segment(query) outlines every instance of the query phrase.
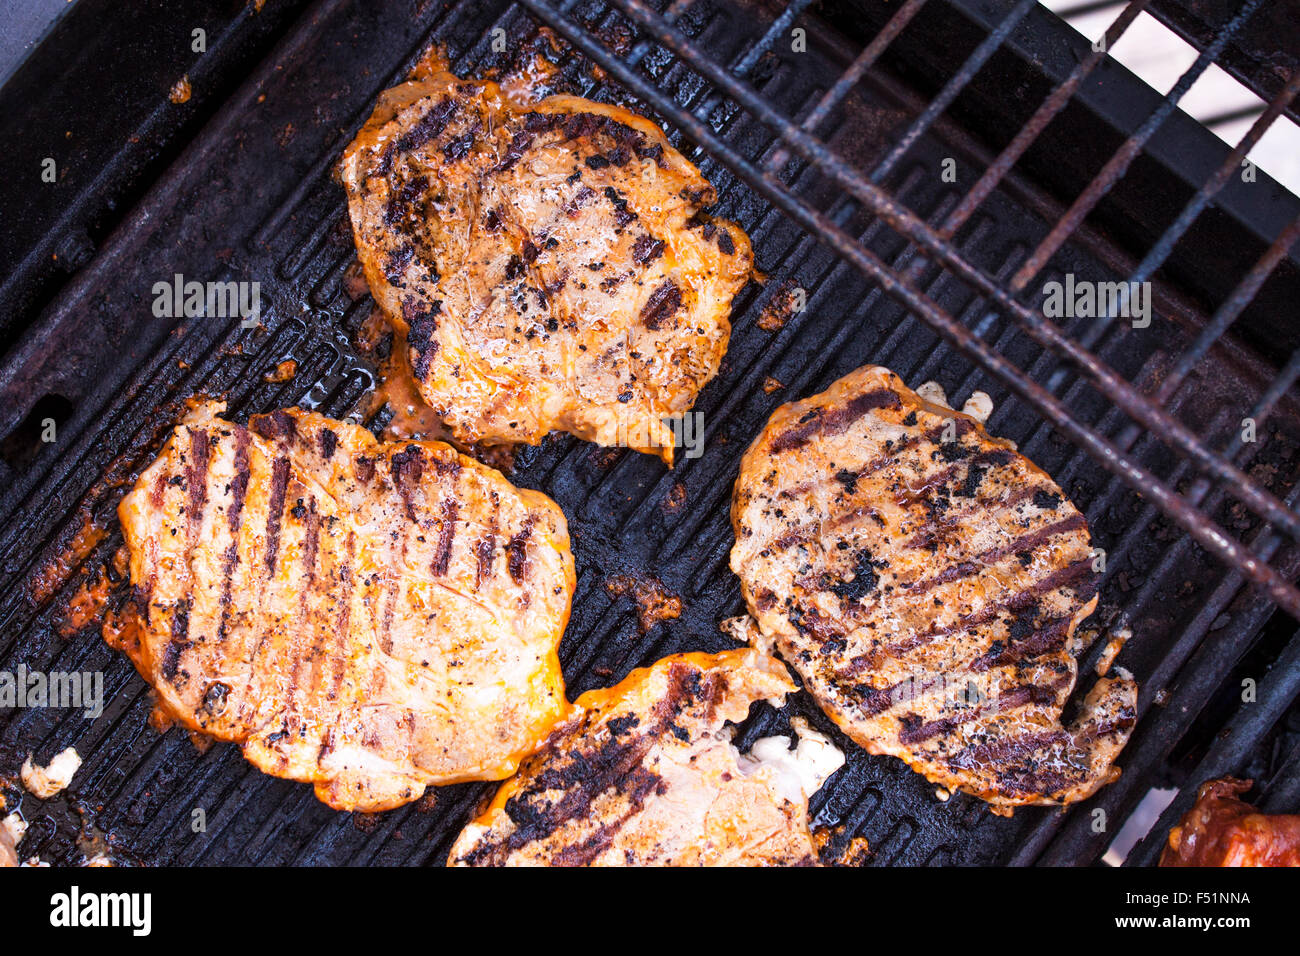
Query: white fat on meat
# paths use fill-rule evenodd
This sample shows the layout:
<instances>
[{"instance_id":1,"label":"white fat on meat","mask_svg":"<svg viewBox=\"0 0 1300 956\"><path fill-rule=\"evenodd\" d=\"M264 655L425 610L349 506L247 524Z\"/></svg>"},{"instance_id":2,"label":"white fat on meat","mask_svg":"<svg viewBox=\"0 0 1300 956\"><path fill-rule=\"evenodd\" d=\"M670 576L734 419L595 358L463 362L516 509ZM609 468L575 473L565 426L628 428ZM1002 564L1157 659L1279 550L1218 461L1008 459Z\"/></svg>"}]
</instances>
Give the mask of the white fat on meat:
<instances>
[{"instance_id":1,"label":"white fat on meat","mask_svg":"<svg viewBox=\"0 0 1300 956\"><path fill-rule=\"evenodd\" d=\"M793 747L790 738L783 736L764 737L754 742L748 753L738 754L737 761L742 773L749 775L761 772L768 773L774 792L781 798L793 803L811 798L830 776L843 766L845 758L842 752L824 735L812 729L803 718L795 717L791 722L799 741Z\"/></svg>"}]
</instances>

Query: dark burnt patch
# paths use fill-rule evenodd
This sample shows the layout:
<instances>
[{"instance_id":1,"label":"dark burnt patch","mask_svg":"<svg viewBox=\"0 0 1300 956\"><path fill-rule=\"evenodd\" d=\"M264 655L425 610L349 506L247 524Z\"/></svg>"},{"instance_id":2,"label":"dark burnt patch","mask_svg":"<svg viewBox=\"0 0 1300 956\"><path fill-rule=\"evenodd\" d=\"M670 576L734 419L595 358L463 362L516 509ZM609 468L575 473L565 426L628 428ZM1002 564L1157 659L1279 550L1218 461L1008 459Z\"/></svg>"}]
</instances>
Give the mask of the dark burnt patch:
<instances>
[{"instance_id":1,"label":"dark burnt patch","mask_svg":"<svg viewBox=\"0 0 1300 956\"><path fill-rule=\"evenodd\" d=\"M680 309L682 305L681 291L673 280L665 279L651 294L640 313L640 320L650 330L659 330L665 321L669 321Z\"/></svg>"}]
</instances>

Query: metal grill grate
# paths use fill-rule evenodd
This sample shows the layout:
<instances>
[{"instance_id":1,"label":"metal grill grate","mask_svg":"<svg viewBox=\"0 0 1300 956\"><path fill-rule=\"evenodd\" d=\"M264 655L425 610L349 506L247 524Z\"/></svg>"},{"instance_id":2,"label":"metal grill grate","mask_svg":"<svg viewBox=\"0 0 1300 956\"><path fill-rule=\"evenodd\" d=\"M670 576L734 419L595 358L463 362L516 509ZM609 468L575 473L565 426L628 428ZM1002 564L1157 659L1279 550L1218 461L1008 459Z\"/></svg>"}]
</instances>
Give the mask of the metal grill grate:
<instances>
[{"instance_id":1,"label":"metal grill grate","mask_svg":"<svg viewBox=\"0 0 1300 956\"><path fill-rule=\"evenodd\" d=\"M1026 289L1124 173L1191 86L1263 0L1247 0L1133 135L1129 136L1008 281L983 272L950 241L1049 122L1066 106L1073 91L1105 57L1099 52L1085 60L1042 106L937 230L879 187L1030 11L1037 8L1036 0L1018 0L866 176L770 104L743 79L763 46L756 46L736 70L727 69L651 8L635 0L616 0L615 6L770 129L789 147L906 239L918 245L1041 344L1085 374L1133 420L1117 443L1099 436L1061 401L928 297L914 282L926 263L920 259L905 273L891 268L813 204L717 136L703 121L673 103L623 61L582 30L565 12L576 3L553 7L540 0L523 0L527 7L702 145L750 185L844 257L1032 405L1041 415L1187 529L1201 545L1241 570L1292 613L1300 616L1300 590L1196 506L1199 502L1180 495L1127 453L1143 431L1158 434L1210 478L1231 484L1234 497L1293 537L1300 537L1300 515L1243 472L1227 451L1192 430L1164 407L1202 356L1235 320L1300 234L1300 219L1295 220L1242 279L1154 396L1146 395L1089 349L1117 316L1103 315L1086 340L1074 339L1024 301ZM1128 277L1127 282L1148 281L1199 214L1239 168L1246 153L1300 90L1298 72L1271 101L1265 113ZM1300 375L1300 352L1294 353L1248 417L1267 416ZM863 67L854 63L810 115L826 115L847 94ZM1107 46L1115 42L1148 1L1132 0L1106 34ZM905 3L884 30L895 34L905 27L921 4ZM784 28L778 19L763 39L769 47Z\"/></svg>"},{"instance_id":2,"label":"metal grill grate","mask_svg":"<svg viewBox=\"0 0 1300 956\"><path fill-rule=\"evenodd\" d=\"M1235 158L1155 95L1132 83L1033 3L996 4L1008 17L991 22L962 1L673 3L661 14L636 3L440 3L410 11L332 0L316 4L210 121L99 252L0 364L0 393L20 418L42 394L79 382L65 438L17 473L0 506L0 666L104 670L111 707L100 721L30 710L0 727L0 768L75 744L87 760L73 787L83 809L131 857L154 863L437 863L488 786L443 787L429 805L363 819L328 811L305 788L259 775L230 746L199 753L177 731L161 737L146 727L147 688L92 630L65 642L56 631L69 586L47 601L28 601L29 584L88 516L106 521L122 492L101 476L127 478L153 454L183 398L198 392L225 395L235 416L297 403L344 416L372 383L349 342L371 305L346 295L344 277L354 257L342 196L329 170L382 89L398 81L431 42L443 43L464 75L498 64L492 31L505 30L510 51L526 50L541 20L585 54L562 64L574 92L655 111L720 192L719 212L747 229L769 281L738 296L725 368L700 398L709 452L672 472L638 454L609 452L560 435L520 455L512 478L555 497L574 531L580 581L561 656L571 695L605 684L672 651L724 647L716 622L743 607L726 559L733 539L726 513L740 453L778 403L812 393L867 361L891 366L911 385L936 377L958 402L979 387L996 398L992 430L1013 439L1072 495L1108 554L1101 622L1135 631L1121 659L1141 682L1140 725L1121 760L1125 776L1080 809L995 818L974 798L934 799L933 788L895 760L869 758L839 736L850 761L812 808L842 836L867 835L875 863L1093 863L1110 840L1091 828L1094 807L1121 820L1151 785L1197 781L1198 764L1231 766L1278 737L1296 688L1278 680L1268 714L1250 719L1210 761L1225 699L1245 668L1282 667L1300 648L1274 601L1294 610L1300 421L1294 386L1296 334L1276 317L1300 291L1290 247L1300 203L1279 195L1264 212L1231 178ZM175 270L203 279L252 278L263 282L265 335L214 321L124 324L121 314ZM1053 326L1029 303L1039 259L1043 277L1152 278L1157 312L1150 330L1084 319ZM609 596L602 581L627 571L655 574L687 604L682 617L641 634L630 602ZM72 860L81 819L71 806L41 809L24 852ZM744 730L745 740L784 729L792 712L834 730L803 695L782 714L762 713ZM768 333L757 322L792 285L808 290L808 308ZM1283 745L1268 777L1280 801L1297 766ZM1103 109L1110 97L1163 113L1164 124ZM293 383L265 383L260 374L288 356L300 363ZM1254 410L1260 442L1235 443L1240 418ZM942 184L936 172L943 157L958 157L959 184ZM208 833L189 831L192 808L206 808ZM809 52L793 55L787 38L805 28ZM1127 170L1106 165L1118 148L1131 153ZM90 558L102 561L121 540L113 534ZM1133 2L1112 30L1116 35L1144 3ZM593 81L584 62L603 66L609 81ZM94 340L94 362L69 346Z\"/></svg>"}]
</instances>

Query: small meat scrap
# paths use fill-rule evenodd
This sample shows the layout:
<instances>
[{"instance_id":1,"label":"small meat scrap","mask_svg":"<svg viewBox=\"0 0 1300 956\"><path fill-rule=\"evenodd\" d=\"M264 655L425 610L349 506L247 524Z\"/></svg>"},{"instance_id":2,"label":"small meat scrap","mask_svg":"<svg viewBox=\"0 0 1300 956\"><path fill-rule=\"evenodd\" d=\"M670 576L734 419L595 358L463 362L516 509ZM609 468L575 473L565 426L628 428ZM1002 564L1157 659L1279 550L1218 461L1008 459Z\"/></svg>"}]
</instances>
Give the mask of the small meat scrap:
<instances>
[{"instance_id":1,"label":"small meat scrap","mask_svg":"<svg viewBox=\"0 0 1300 956\"><path fill-rule=\"evenodd\" d=\"M774 292L761 312L756 324L759 329L769 332L780 331L792 315L803 311L806 306L806 291L792 279L785 279Z\"/></svg>"},{"instance_id":2,"label":"small meat scrap","mask_svg":"<svg viewBox=\"0 0 1300 956\"><path fill-rule=\"evenodd\" d=\"M660 621L678 618L684 609L680 597L667 590L659 579L653 576L616 575L605 582L606 591L613 596L631 595L637 605L639 626L642 633L646 633Z\"/></svg>"},{"instance_id":3,"label":"small meat scrap","mask_svg":"<svg viewBox=\"0 0 1300 956\"><path fill-rule=\"evenodd\" d=\"M287 359L280 362L270 371L265 374L264 380L269 383L282 383L290 381L296 376L297 370L297 364L295 360L291 359Z\"/></svg>"},{"instance_id":4,"label":"small meat scrap","mask_svg":"<svg viewBox=\"0 0 1300 956\"><path fill-rule=\"evenodd\" d=\"M184 75L174 83L169 92L169 101L177 105L187 103L191 97L192 89L188 75Z\"/></svg>"}]
</instances>

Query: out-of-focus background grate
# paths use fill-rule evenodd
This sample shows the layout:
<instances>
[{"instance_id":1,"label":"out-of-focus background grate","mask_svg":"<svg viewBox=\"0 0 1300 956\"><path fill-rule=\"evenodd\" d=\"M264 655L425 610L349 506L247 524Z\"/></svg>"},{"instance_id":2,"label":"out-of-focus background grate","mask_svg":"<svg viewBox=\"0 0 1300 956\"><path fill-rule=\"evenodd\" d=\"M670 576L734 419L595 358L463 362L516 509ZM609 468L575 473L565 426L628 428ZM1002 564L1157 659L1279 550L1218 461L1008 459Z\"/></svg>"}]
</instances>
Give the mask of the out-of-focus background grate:
<instances>
[{"instance_id":1,"label":"out-of-focus background grate","mask_svg":"<svg viewBox=\"0 0 1300 956\"><path fill-rule=\"evenodd\" d=\"M1167 92L1196 58L1198 50L1150 14L1143 11L1109 52L1112 56L1157 91ZM1265 100L1216 64L1211 64L1183 98L1178 107L1231 146L1236 144L1266 107ZM1292 192L1300 195L1300 126L1283 116L1246 155ZM1125 4L1125 0L1042 0L1043 4L1092 42L1098 41Z\"/></svg>"}]
</instances>

